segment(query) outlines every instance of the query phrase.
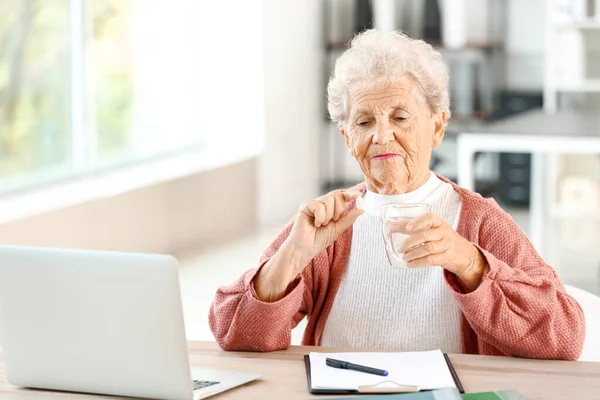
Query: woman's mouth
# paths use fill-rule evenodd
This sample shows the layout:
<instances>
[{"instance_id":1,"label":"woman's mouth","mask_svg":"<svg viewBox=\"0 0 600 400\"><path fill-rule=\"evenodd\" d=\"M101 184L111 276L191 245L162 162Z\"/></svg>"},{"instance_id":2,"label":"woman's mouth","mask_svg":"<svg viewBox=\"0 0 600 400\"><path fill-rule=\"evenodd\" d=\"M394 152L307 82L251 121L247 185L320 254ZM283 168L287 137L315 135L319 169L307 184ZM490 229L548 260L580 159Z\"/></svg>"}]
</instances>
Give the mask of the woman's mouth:
<instances>
[{"instance_id":1,"label":"woman's mouth","mask_svg":"<svg viewBox=\"0 0 600 400\"><path fill-rule=\"evenodd\" d=\"M387 154L381 154L373 157L373 159L380 160L391 158L397 156L397 154L389 153L385 153Z\"/></svg>"}]
</instances>

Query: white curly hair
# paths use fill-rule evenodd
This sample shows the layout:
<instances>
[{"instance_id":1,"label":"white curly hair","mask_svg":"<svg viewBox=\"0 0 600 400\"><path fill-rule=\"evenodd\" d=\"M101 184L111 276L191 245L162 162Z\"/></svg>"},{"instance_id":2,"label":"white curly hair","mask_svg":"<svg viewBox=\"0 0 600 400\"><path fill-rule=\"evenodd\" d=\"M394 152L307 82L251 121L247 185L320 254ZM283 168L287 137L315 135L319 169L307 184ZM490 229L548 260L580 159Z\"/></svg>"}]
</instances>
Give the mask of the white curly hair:
<instances>
[{"instance_id":1,"label":"white curly hair","mask_svg":"<svg viewBox=\"0 0 600 400\"><path fill-rule=\"evenodd\" d=\"M450 104L448 88L448 74L440 53L435 50L432 46L421 40L412 39L400 32L384 32L373 29L369 29L355 36L349 47L336 61L335 69L328 85L328 109L331 119L341 124L345 122L347 110L347 100L350 94L362 90L366 90L389 83L400 81L407 76L413 78L421 90L420 97L433 113L446 112L447 121L450 117Z\"/></svg>"}]
</instances>

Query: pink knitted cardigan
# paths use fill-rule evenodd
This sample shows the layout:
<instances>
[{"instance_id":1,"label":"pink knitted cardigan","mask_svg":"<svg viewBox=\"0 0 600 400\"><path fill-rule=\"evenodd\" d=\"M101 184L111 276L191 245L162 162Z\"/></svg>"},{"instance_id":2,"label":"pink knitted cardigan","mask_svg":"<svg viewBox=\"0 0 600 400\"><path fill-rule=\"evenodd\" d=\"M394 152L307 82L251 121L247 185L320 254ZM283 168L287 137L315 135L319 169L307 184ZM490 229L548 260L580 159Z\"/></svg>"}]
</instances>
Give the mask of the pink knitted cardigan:
<instances>
[{"instance_id":1,"label":"pink knitted cardigan","mask_svg":"<svg viewBox=\"0 0 600 400\"><path fill-rule=\"evenodd\" d=\"M577 360L581 352L585 334L584 315L578 303L567 294L555 271L543 261L524 234L513 221L495 202L452 184L461 197L462 206L457 231L481 250L489 265L478 288L470 293L454 274L444 271L445 280L462 312L461 323L463 351L468 354L507 355L531 358ZM271 351L289 348L291 340L291 330L306 316L308 320L302 343L306 345L319 345L325 324L345 271L351 246L352 227L345 231L333 244L318 255L293 282L284 298L274 303L260 302L254 291L252 281L258 270L276 252L291 230L290 223L265 251L257 268L248 271L234 283L220 288L217 292L209 313L209 324L217 342L224 350L239 351ZM362 184L356 187L364 192L366 186Z\"/></svg>"}]
</instances>

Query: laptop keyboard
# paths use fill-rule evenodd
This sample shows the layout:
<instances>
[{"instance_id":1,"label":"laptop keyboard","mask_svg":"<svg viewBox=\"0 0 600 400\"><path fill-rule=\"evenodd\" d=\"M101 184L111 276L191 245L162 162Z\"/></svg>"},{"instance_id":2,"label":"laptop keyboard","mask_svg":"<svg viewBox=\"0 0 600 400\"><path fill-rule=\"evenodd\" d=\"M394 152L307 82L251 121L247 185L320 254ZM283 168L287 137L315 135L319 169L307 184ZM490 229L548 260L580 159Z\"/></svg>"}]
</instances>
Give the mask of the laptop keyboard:
<instances>
[{"instance_id":1,"label":"laptop keyboard","mask_svg":"<svg viewBox=\"0 0 600 400\"><path fill-rule=\"evenodd\" d=\"M201 389L214 385L218 384L221 382L213 381L193 380L193 390L197 390Z\"/></svg>"}]
</instances>

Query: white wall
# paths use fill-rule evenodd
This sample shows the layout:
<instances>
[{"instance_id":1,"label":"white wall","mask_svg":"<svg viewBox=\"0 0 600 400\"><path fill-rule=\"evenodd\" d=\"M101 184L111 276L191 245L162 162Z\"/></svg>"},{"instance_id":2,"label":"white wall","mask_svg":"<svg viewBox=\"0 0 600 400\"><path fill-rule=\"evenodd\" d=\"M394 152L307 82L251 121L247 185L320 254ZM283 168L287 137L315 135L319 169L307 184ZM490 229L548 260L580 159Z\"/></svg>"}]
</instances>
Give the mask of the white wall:
<instances>
[{"instance_id":1,"label":"white wall","mask_svg":"<svg viewBox=\"0 0 600 400\"><path fill-rule=\"evenodd\" d=\"M74 206L6 224L0 226L0 243L7 244L126 251L169 253L186 252L247 234L256 229L256 168L257 160L253 159L218 169L111 197Z\"/></svg>"},{"instance_id":2,"label":"white wall","mask_svg":"<svg viewBox=\"0 0 600 400\"><path fill-rule=\"evenodd\" d=\"M258 188L259 203L258 214L259 221L264 224L280 223L291 218L300 204L304 201L317 195L319 190L318 176L319 166L319 137L322 133L321 124L323 118L323 85L322 4L321 0L284 1L279 0L264 0L264 57L266 114L265 118L266 134L266 147L259 163Z\"/></svg>"},{"instance_id":3,"label":"white wall","mask_svg":"<svg viewBox=\"0 0 600 400\"><path fill-rule=\"evenodd\" d=\"M202 1L206 8L206 12L197 18L197 47L190 51L202 66L198 71L200 84L190 90L198 89L206 93L197 109L199 113L203 114L202 127L208 134L205 140L216 149L225 150L234 146L263 146L265 130L264 98L263 15L264 1L232 0L220 0L216 1ZM199 0L187 0L195 3Z\"/></svg>"}]
</instances>

